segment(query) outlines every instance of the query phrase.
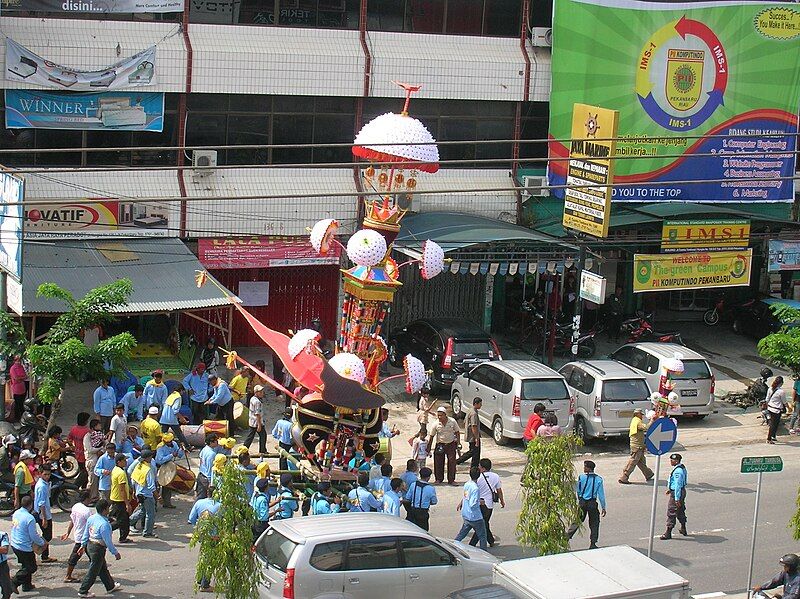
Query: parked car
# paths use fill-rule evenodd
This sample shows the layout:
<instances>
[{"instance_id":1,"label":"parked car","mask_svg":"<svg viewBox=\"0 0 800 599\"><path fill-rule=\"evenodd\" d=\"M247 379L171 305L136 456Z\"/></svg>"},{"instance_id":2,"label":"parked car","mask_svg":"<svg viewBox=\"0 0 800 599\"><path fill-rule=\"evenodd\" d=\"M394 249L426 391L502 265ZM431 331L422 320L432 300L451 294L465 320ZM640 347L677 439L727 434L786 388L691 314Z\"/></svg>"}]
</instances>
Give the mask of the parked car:
<instances>
[{"instance_id":1,"label":"parked car","mask_svg":"<svg viewBox=\"0 0 800 599\"><path fill-rule=\"evenodd\" d=\"M451 391L451 405L455 416L460 417L471 407L474 399L479 396L483 401L479 414L480 422L490 429L493 438L498 445L505 445L512 439L521 439L529 417L537 403L544 403L547 412L555 413L560 426L566 430L573 426L574 404L563 376L556 371L538 362L517 360L504 360L479 365L468 373L460 375L453 384Z\"/></svg>"},{"instance_id":2,"label":"parked car","mask_svg":"<svg viewBox=\"0 0 800 599\"><path fill-rule=\"evenodd\" d=\"M752 337L756 339L760 339L779 330L785 324L796 324L794 323L785 323L776 317L772 310L772 306L779 304L785 304L800 310L800 301L771 298L751 301L735 307L733 325L734 332Z\"/></svg>"},{"instance_id":3,"label":"parked car","mask_svg":"<svg viewBox=\"0 0 800 599\"><path fill-rule=\"evenodd\" d=\"M432 371L431 382L434 389L449 388L458 375L483 362L502 359L499 348L490 335L473 323L458 319L438 318L416 320L390 335L388 339L388 357L391 364L400 367L404 356L409 353L422 361L426 368Z\"/></svg>"},{"instance_id":4,"label":"parked car","mask_svg":"<svg viewBox=\"0 0 800 599\"><path fill-rule=\"evenodd\" d=\"M673 375L672 379L675 383L674 391L678 394L683 415L703 417L714 412L715 406L715 378L704 356L682 345L667 343L652 343L628 343L612 353L610 357L627 365L644 374L651 389L658 391L663 361L681 353L684 372L678 375Z\"/></svg>"},{"instance_id":5,"label":"parked car","mask_svg":"<svg viewBox=\"0 0 800 599\"><path fill-rule=\"evenodd\" d=\"M435 537L408 521L386 514L370 513L324 515L274 521L256 542L255 553L263 565L266 578L259 591L261 599L351 599L443 597L454 589L489 584L492 578L492 566L500 560L486 552L468 545Z\"/></svg>"},{"instance_id":6,"label":"parked car","mask_svg":"<svg viewBox=\"0 0 800 599\"><path fill-rule=\"evenodd\" d=\"M633 411L638 408L646 410L652 406L649 397L651 392L645 375L622 363L614 360L572 361L558 370L564 377L575 400L575 434L585 442L592 438L604 438L614 436L627 436Z\"/></svg>"}]
</instances>

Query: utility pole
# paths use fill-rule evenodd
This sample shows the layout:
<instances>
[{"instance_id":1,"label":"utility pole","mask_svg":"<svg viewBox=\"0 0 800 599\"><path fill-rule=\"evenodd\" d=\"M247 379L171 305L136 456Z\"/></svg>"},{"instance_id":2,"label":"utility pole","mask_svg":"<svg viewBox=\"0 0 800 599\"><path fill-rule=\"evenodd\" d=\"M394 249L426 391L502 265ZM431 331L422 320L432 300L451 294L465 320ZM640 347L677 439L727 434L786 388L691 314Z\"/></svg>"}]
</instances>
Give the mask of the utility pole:
<instances>
[{"instance_id":1,"label":"utility pole","mask_svg":"<svg viewBox=\"0 0 800 599\"><path fill-rule=\"evenodd\" d=\"M580 334L583 300L580 295L580 288L582 271L585 267L587 248L583 239L579 235L579 250L576 268L576 284L575 292L576 296L575 303L575 311L573 319L572 345L571 350L573 355L577 356L579 352L578 341Z\"/></svg>"}]
</instances>

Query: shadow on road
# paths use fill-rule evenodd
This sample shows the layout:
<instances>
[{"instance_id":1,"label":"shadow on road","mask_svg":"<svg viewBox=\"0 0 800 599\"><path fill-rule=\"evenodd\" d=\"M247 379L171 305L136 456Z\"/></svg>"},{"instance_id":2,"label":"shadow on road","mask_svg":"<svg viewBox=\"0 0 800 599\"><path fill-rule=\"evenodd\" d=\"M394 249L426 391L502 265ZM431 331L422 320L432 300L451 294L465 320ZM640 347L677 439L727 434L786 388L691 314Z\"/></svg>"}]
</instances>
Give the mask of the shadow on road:
<instances>
[{"instance_id":1,"label":"shadow on road","mask_svg":"<svg viewBox=\"0 0 800 599\"><path fill-rule=\"evenodd\" d=\"M687 485L688 489L693 492L700 493L718 492L719 493L725 495L736 493L747 494L751 494L756 493L754 489L742 487L723 487L704 482L704 483L691 484Z\"/></svg>"}]
</instances>

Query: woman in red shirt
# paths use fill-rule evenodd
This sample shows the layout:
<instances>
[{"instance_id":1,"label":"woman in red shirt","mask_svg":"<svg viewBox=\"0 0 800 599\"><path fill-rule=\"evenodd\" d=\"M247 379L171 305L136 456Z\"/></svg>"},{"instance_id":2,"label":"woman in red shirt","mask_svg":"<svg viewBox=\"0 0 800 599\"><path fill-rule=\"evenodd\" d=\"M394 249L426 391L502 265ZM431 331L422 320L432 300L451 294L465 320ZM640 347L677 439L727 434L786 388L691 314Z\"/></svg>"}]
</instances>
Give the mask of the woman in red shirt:
<instances>
[{"instance_id":1,"label":"woman in red shirt","mask_svg":"<svg viewBox=\"0 0 800 599\"><path fill-rule=\"evenodd\" d=\"M18 421L24 410L23 405L27 395L27 390L25 382L27 377L27 373L22 363L20 355L15 355L13 363L9 370L11 385L11 392L14 400L15 408L15 417Z\"/></svg>"},{"instance_id":2,"label":"woman in red shirt","mask_svg":"<svg viewBox=\"0 0 800 599\"><path fill-rule=\"evenodd\" d=\"M84 448L84 438L90 431L88 424L90 418L90 414L85 412L80 412L77 416L77 424L72 427L67 438L73 449L78 464L79 472L76 482L79 488L83 488L88 481L88 475L86 467L86 458Z\"/></svg>"}]
</instances>

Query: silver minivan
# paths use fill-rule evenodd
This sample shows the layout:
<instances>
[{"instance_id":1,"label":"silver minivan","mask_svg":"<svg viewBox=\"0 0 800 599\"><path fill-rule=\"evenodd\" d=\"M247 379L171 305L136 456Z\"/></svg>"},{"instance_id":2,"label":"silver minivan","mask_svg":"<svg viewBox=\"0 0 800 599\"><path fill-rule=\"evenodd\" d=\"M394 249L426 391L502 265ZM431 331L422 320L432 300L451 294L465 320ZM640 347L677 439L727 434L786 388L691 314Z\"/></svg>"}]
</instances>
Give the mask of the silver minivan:
<instances>
[{"instance_id":1,"label":"silver minivan","mask_svg":"<svg viewBox=\"0 0 800 599\"><path fill-rule=\"evenodd\" d=\"M255 552L264 569L265 579L259 590L260 599L353 599L443 597L454 589L489 584L492 579L492 567L499 559L486 552L468 545L435 537L405 519L381 513L343 513L339 514L300 517L274 521L255 543Z\"/></svg>"},{"instance_id":2,"label":"silver minivan","mask_svg":"<svg viewBox=\"0 0 800 599\"><path fill-rule=\"evenodd\" d=\"M574 418L575 422L575 434L585 442L592 438L604 438L614 436L627 436L633 411L638 408L646 411L653 406L649 398L650 390L645 375L620 362L612 360L590 360L571 362L562 367L559 371L564 377L575 399L576 411Z\"/></svg>"},{"instance_id":3,"label":"silver minivan","mask_svg":"<svg viewBox=\"0 0 800 599\"><path fill-rule=\"evenodd\" d=\"M665 360L673 358L678 354L684 366L684 372L671 377L675 384L674 391L678 394L681 411L677 415L704 417L715 411L715 378L704 356L682 345L667 343L648 342L626 344L608 356L623 363L644 374L651 389L657 392L663 371L662 366Z\"/></svg>"},{"instance_id":4,"label":"silver minivan","mask_svg":"<svg viewBox=\"0 0 800 599\"><path fill-rule=\"evenodd\" d=\"M538 362L518 360L504 360L481 364L470 371L457 377L451 389L451 404L455 417L461 417L471 407L474 399L479 396L483 401L479 416L482 424L490 429L493 438L498 445L505 445L512 439L521 439L529 417L537 403L544 403L547 412L556 413L559 425L566 431L573 427L574 402L568 390L563 376L556 371Z\"/></svg>"}]
</instances>

